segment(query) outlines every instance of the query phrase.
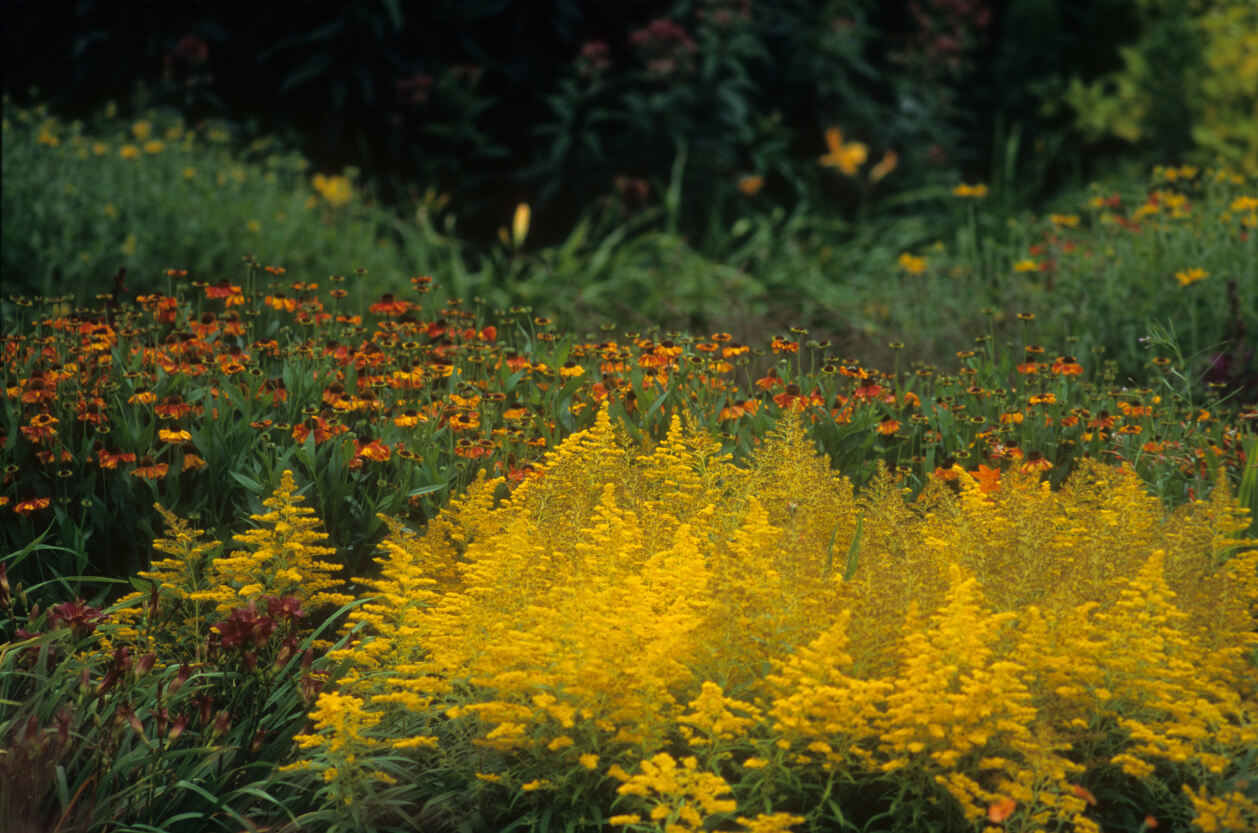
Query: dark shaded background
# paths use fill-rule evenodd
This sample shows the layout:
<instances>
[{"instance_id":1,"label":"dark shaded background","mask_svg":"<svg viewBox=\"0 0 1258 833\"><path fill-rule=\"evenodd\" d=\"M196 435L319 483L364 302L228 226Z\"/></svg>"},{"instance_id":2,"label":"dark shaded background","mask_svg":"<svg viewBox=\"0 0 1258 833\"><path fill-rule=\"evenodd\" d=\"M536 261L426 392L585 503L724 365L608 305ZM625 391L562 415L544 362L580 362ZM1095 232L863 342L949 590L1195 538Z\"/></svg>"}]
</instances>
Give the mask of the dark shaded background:
<instances>
[{"instance_id":1,"label":"dark shaded background","mask_svg":"<svg viewBox=\"0 0 1258 833\"><path fill-rule=\"evenodd\" d=\"M680 142L689 149L685 181L688 203L716 208L746 172L766 175L766 196L783 203L851 196L815 193L814 178L824 127L834 123L871 146L871 164L884 149L895 149L902 163L891 189L908 190L946 177L985 180L1014 124L1039 140L1017 162L1035 172L1027 199L1038 199L1106 157L1104 145L1082 153L1070 137L1069 113L1051 106L1070 76L1091 79L1118 66L1117 46L1139 32L1132 0L833 0L648 0L594 3L577 0L474 0L242 3L129 0L11 0L4 27L5 92L26 101L31 90L63 116L88 118L110 99L137 114L151 105L178 108L192 121L222 118L244 139L271 132L296 145L322 171L357 165L383 201L404 204L429 184L451 194L464 234L488 240L518 200L535 205L535 244L562 236L583 207L635 180L666 181Z\"/></svg>"}]
</instances>

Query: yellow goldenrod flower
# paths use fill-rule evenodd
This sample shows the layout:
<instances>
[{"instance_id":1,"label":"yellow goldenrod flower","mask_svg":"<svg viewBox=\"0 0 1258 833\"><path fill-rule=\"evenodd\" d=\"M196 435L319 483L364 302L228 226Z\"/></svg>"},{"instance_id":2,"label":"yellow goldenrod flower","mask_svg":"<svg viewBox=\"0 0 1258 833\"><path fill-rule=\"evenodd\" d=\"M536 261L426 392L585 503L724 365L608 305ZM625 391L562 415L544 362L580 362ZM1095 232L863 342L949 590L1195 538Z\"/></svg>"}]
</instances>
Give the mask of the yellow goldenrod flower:
<instances>
[{"instance_id":1,"label":"yellow goldenrod flower","mask_svg":"<svg viewBox=\"0 0 1258 833\"><path fill-rule=\"evenodd\" d=\"M482 477L418 533L390 519L375 578L363 579L362 603L346 615L358 643L332 656L345 664L336 699L316 703L314 732L297 738L320 772L335 764L340 785L397 748L389 740L443 714L442 755L529 762L519 780L534 790L572 778L574 766L599 772L600 754L614 756L603 772L618 783L613 823L705 829L738 810L734 787L717 774L736 762L761 785L780 765L820 779L881 773L933 787L949 810L973 827L1032 819L1036 828L1089 830L1092 795L1081 785L1097 765L1145 779L1170 763L1203 774L1192 808L1206 825L1249 824L1222 780L1235 758L1254 746L1251 602L1258 597L1258 550L1234 537L1249 526L1225 479L1205 499L1170 516L1131 468L1084 458L1060 490L1043 483L1044 453L1002 450L1012 464L947 469L908 507L895 471L879 470L859 495L814 447L800 413L788 415L740 467L705 430L672 418L662 439L644 448L627 442L603 406L591 429L571 435L503 499L504 479ZM284 516L263 521L275 531L247 546L249 563L214 557L208 601L309 570L256 559L301 549L279 539ZM749 830L778 833L801 821L781 813L738 819ZM1105 759L1083 763L1077 749L1096 743L1097 726L1115 727ZM1043 416L1008 406L1008 425ZM1050 406L1055 395L1045 390L1033 402Z\"/></svg>"},{"instance_id":2,"label":"yellow goldenrod flower","mask_svg":"<svg viewBox=\"0 0 1258 833\"><path fill-rule=\"evenodd\" d=\"M737 817L735 821L746 829L741 833L789 833L791 827L806 822L806 818L782 812L770 814L762 813L753 818Z\"/></svg>"}]
</instances>

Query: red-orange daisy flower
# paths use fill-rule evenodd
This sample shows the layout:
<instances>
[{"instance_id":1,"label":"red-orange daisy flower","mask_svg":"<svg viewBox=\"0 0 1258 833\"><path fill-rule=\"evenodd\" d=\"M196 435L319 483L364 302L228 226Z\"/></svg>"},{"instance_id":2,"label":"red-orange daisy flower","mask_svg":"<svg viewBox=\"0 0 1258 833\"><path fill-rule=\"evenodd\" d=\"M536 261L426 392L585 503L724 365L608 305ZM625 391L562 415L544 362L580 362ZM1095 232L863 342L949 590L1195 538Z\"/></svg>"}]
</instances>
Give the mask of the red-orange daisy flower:
<instances>
[{"instance_id":1,"label":"red-orange daisy flower","mask_svg":"<svg viewBox=\"0 0 1258 833\"><path fill-rule=\"evenodd\" d=\"M799 345L797 341L789 341L781 336L775 336L770 345L773 352L776 353L784 352L789 353L798 353Z\"/></svg>"},{"instance_id":2,"label":"red-orange daisy flower","mask_svg":"<svg viewBox=\"0 0 1258 833\"><path fill-rule=\"evenodd\" d=\"M35 415L30 421L30 425L20 426L21 432L32 442L38 444L49 444L59 436L55 426L60 422L57 418L45 413Z\"/></svg>"},{"instance_id":3,"label":"red-orange daisy flower","mask_svg":"<svg viewBox=\"0 0 1258 833\"><path fill-rule=\"evenodd\" d=\"M762 390L768 390L785 384L783 379L780 378L775 368L768 368L766 375L755 382L756 386Z\"/></svg>"},{"instance_id":4,"label":"red-orange daisy flower","mask_svg":"<svg viewBox=\"0 0 1258 833\"><path fill-rule=\"evenodd\" d=\"M165 397L154 407L154 411L157 416L167 419L174 420L181 419L194 412L195 407L185 402L179 394L172 394Z\"/></svg>"},{"instance_id":5,"label":"red-orange daisy flower","mask_svg":"<svg viewBox=\"0 0 1258 833\"><path fill-rule=\"evenodd\" d=\"M19 514L28 515L40 510L46 509L50 504L50 498L46 497L42 497L25 500L14 505L13 511Z\"/></svg>"},{"instance_id":6,"label":"red-orange daisy flower","mask_svg":"<svg viewBox=\"0 0 1258 833\"><path fill-rule=\"evenodd\" d=\"M383 315L393 317L404 315L413 306L410 302L398 299L391 294L387 293L381 296L380 300L373 304L369 309L372 314Z\"/></svg>"},{"instance_id":7,"label":"red-orange daisy flower","mask_svg":"<svg viewBox=\"0 0 1258 833\"><path fill-rule=\"evenodd\" d=\"M169 464L162 462L156 462L153 457L147 455L139 459L137 467L130 473L137 477L154 480L164 478L168 472Z\"/></svg>"},{"instance_id":8,"label":"red-orange daisy flower","mask_svg":"<svg viewBox=\"0 0 1258 833\"><path fill-rule=\"evenodd\" d=\"M360 444L358 448L357 455L363 458L377 462L384 462L391 458L391 452L389 448L381 443L380 439L374 439L367 443Z\"/></svg>"},{"instance_id":9,"label":"red-orange daisy flower","mask_svg":"<svg viewBox=\"0 0 1258 833\"><path fill-rule=\"evenodd\" d=\"M336 432L328 426L326 420L321 417L310 417L294 427L292 433L294 440L299 443L304 443L309 436L313 433L316 445L321 443L334 436Z\"/></svg>"},{"instance_id":10,"label":"red-orange daisy flower","mask_svg":"<svg viewBox=\"0 0 1258 833\"><path fill-rule=\"evenodd\" d=\"M1051 367L1051 373L1058 375L1080 375L1084 373L1084 369L1080 363L1072 356L1061 356L1056 359Z\"/></svg>"},{"instance_id":11,"label":"red-orange daisy flower","mask_svg":"<svg viewBox=\"0 0 1258 833\"><path fill-rule=\"evenodd\" d=\"M241 286L232 285L228 279L222 279L214 285L205 287L205 297L211 299L222 299L227 307L243 304L245 301Z\"/></svg>"},{"instance_id":12,"label":"red-orange daisy flower","mask_svg":"<svg viewBox=\"0 0 1258 833\"><path fill-rule=\"evenodd\" d=\"M135 462L136 458L135 454L131 452L112 451L101 447L97 452L98 462L101 468L109 470L117 469L121 464Z\"/></svg>"},{"instance_id":13,"label":"red-orange daisy flower","mask_svg":"<svg viewBox=\"0 0 1258 833\"><path fill-rule=\"evenodd\" d=\"M1052 468L1053 464L1050 461L1043 457L1041 452L1037 451L1031 451L1026 454L1024 461L1020 467L1020 471L1025 474L1031 474L1046 471Z\"/></svg>"}]
</instances>

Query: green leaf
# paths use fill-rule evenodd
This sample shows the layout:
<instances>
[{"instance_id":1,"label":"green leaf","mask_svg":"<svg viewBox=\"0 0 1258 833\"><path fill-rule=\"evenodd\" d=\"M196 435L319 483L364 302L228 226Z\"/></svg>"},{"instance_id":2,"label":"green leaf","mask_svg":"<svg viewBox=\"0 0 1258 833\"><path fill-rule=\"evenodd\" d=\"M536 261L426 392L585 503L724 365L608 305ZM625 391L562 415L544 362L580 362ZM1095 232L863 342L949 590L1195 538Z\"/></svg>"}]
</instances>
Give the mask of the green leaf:
<instances>
[{"instance_id":1,"label":"green leaf","mask_svg":"<svg viewBox=\"0 0 1258 833\"><path fill-rule=\"evenodd\" d=\"M263 486L258 481L239 472L235 471L229 471L230 476L255 495L260 495L263 490Z\"/></svg>"},{"instance_id":2,"label":"green leaf","mask_svg":"<svg viewBox=\"0 0 1258 833\"><path fill-rule=\"evenodd\" d=\"M844 580L849 582L854 575L858 562L863 530L863 519L864 513L862 512L858 517L857 525L855 533L849 547L845 564Z\"/></svg>"}]
</instances>

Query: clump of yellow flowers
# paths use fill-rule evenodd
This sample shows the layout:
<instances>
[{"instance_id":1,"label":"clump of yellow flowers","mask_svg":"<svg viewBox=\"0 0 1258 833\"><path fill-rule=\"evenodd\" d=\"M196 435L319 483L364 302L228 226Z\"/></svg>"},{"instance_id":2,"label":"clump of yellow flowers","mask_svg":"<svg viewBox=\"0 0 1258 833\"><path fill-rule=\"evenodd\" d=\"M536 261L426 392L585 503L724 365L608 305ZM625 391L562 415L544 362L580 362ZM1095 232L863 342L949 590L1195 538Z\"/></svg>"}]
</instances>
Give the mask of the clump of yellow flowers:
<instances>
[{"instance_id":1,"label":"clump of yellow flowers","mask_svg":"<svg viewBox=\"0 0 1258 833\"><path fill-rule=\"evenodd\" d=\"M303 504L291 471L285 470L274 493L262 502L270 511L250 517L258 526L232 539L242 547L211 562L207 577L207 589L190 594L191 600L213 602L220 614L257 602L265 596L294 597L312 608L343 605L354 598L333 590L343 583L336 575L341 565L324 559L336 554L335 548L325 546L326 535L318 529L320 522L311 508Z\"/></svg>"},{"instance_id":2,"label":"clump of yellow flowers","mask_svg":"<svg viewBox=\"0 0 1258 833\"><path fill-rule=\"evenodd\" d=\"M224 554L222 542L207 539L204 532L158 504L157 508L167 527L165 535L154 542L154 548L166 557L153 562L151 570L138 572L138 577L151 585L150 592L136 592L120 600L115 616L124 625L121 637L138 639L140 619L145 619L145 641L151 645L156 638L168 648L202 650L208 627L237 609L264 606L267 599L289 598L306 608L316 610L336 607L354 601L354 597L341 592L340 564L325 559L335 555L336 550L323 544L327 540L313 509L304 505L291 471L285 470L274 493L261 502L268 511L250 517L256 527L232 539L240 547Z\"/></svg>"},{"instance_id":3,"label":"clump of yellow flowers","mask_svg":"<svg viewBox=\"0 0 1258 833\"><path fill-rule=\"evenodd\" d=\"M591 430L572 436L504 500L502 480L481 480L418 535L393 524L364 604L351 614L357 640L341 654L351 670L318 701L305 766L330 781L401 755L413 758L417 790L464 785L466 800L481 808L563 807L634 830L823 830L881 813L893 829L1091 830L1122 789L1154 820L1206 828L1225 811L1246 824L1258 823L1258 810L1241 783L1244 752L1258 745L1257 669L1258 547L1235 536L1248 524L1222 482L1209 499L1168 514L1129 469L1087 463L1057 492L1030 475L1011 474L994 489L956 468L910 504L888 472L859 494L811 446L796 419L786 419L747 466L737 466L706 436L674 423L665 441L644 450L619 437L604 410ZM338 800L371 802L374 778L338 785Z\"/></svg>"}]
</instances>

